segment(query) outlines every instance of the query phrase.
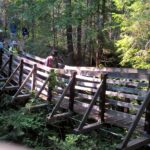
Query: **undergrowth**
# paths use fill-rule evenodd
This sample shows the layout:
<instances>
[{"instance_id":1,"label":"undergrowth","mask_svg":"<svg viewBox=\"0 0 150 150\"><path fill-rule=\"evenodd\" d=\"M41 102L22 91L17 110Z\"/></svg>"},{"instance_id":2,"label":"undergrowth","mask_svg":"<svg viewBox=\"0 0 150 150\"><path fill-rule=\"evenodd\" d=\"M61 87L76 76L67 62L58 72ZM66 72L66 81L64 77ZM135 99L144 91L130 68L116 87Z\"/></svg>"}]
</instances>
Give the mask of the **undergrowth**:
<instances>
[{"instance_id":1,"label":"undergrowth","mask_svg":"<svg viewBox=\"0 0 150 150\"><path fill-rule=\"evenodd\" d=\"M105 132L105 134L99 131L93 131L88 134L82 135L77 135L72 133L72 122L68 121L61 122L56 125L50 125L46 123L46 117L47 113L48 113L46 109L39 109L35 111L30 111L24 107L20 108L16 107L11 107L10 103L11 97L8 95L1 95L0 108L1 106L0 117L0 140L10 141L16 143L26 145L36 150L91 150L113 150L116 148L116 144L119 140L112 138L109 134L109 137Z\"/></svg>"}]
</instances>

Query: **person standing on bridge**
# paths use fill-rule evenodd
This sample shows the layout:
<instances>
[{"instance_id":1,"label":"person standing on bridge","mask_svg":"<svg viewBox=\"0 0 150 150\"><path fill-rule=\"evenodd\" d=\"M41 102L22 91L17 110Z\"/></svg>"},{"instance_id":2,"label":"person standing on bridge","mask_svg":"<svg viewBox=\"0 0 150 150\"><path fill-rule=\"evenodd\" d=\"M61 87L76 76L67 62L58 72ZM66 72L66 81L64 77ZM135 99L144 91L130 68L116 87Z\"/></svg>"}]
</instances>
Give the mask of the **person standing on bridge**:
<instances>
[{"instance_id":1,"label":"person standing on bridge","mask_svg":"<svg viewBox=\"0 0 150 150\"><path fill-rule=\"evenodd\" d=\"M55 50L54 50L51 55L46 58L46 60L45 65L52 68L63 68L63 64L62 66L63 63L63 60L58 56L58 52Z\"/></svg>"}]
</instances>

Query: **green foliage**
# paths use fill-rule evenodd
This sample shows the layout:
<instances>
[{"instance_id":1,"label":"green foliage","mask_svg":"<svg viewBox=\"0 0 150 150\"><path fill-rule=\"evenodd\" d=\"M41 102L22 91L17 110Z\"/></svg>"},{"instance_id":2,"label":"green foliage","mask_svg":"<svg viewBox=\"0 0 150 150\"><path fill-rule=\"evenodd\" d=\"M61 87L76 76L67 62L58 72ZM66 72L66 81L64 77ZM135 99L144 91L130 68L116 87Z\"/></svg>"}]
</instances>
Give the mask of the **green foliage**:
<instances>
[{"instance_id":1,"label":"green foliage","mask_svg":"<svg viewBox=\"0 0 150 150\"><path fill-rule=\"evenodd\" d=\"M53 89L53 87L54 89L57 84L58 84L57 75L54 69L53 68L50 72L49 77L49 81L48 86Z\"/></svg>"},{"instance_id":2,"label":"green foliage","mask_svg":"<svg viewBox=\"0 0 150 150\"><path fill-rule=\"evenodd\" d=\"M116 7L119 9L123 9L124 13L120 14L114 14L114 17L119 24L120 24L121 30L121 37L117 42L116 44L118 48L118 52L122 55L120 55L122 59L120 65L125 66L137 68L149 68L150 64L148 60L149 58L149 48L150 47L146 46L149 41L150 33L150 24L149 19L150 19L149 15L150 11L148 8L150 6L148 0L144 1L136 0L138 1L126 1L122 2L117 0L115 0ZM140 55L137 54L141 53L140 54Z\"/></svg>"}]
</instances>

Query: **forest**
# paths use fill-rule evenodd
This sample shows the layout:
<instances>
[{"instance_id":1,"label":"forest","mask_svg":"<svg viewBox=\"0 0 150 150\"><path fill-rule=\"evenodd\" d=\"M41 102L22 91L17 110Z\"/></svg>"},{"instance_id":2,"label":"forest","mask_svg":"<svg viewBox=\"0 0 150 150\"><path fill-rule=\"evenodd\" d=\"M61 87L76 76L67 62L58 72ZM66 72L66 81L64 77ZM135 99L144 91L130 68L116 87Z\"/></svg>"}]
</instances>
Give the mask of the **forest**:
<instances>
[{"instance_id":1,"label":"forest","mask_svg":"<svg viewBox=\"0 0 150 150\"><path fill-rule=\"evenodd\" d=\"M65 65L72 66L81 66L102 68L107 67L129 68L144 69L150 69L150 0L0 0L0 36L3 34L4 46L7 50L7 42L14 39L18 44L18 48L29 54L45 58L50 55L53 50L57 50L63 60ZM30 101L23 107L19 105L15 106L10 103L13 93L14 92L6 92L2 93L0 89L0 141L10 141L14 143L24 145L32 149L39 150L101 150L115 150L117 144L121 142L124 137L122 135L126 134L128 130L111 125L109 126L104 126L103 130L97 129L85 134L73 134L72 129L74 122L69 120L62 122L58 120L58 125L45 124L45 117L49 108L39 109L35 111L28 111L26 108L36 103L34 92L29 90L31 97ZM15 26L15 36L12 37L12 25ZM23 36L23 29L27 30L27 36ZM0 88L3 87L3 80L0 84ZM136 134L133 136L137 137L140 135ZM138 103L136 100L132 103ZM38 99L40 103L42 99ZM146 150L145 146L142 150Z\"/></svg>"},{"instance_id":2,"label":"forest","mask_svg":"<svg viewBox=\"0 0 150 150\"><path fill-rule=\"evenodd\" d=\"M6 36L9 36L10 29L9 27L11 23L15 23L17 27L17 37L20 41L22 37L21 31L24 26L29 29L29 36L26 40L26 51L44 57L48 56L52 48L56 48L63 57L65 58L66 64L81 66L122 66L138 68L149 68L149 63L150 35L149 31L150 27L150 5L149 0L99 0L24 0L2 0L0 6L1 4L0 14L1 12L1 27L5 32Z\"/></svg>"}]
</instances>

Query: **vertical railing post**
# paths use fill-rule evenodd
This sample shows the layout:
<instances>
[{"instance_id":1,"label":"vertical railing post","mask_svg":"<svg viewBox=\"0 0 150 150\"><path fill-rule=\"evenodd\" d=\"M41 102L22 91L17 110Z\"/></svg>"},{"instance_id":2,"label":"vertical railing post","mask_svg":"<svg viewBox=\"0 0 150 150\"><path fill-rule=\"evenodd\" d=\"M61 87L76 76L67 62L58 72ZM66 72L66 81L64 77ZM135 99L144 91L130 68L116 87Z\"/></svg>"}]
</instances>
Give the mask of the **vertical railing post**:
<instances>
[{"instance_id":1,"label":"vertical railing post","mask_svg":"<svg viewBox=\"0 0 150 150\"><path fill-rule=\"evenodd\" d=\"M8 72L8 76L10 76L12 72L12 66L13 56L12 53L9 57L9 65Z\"/></svg>"},{"instance_id":2,"label":"vertical railing post","mask_svg":"<svg viewBox=\"0 0 150 150\"><path fill-rule=\"evenodd\" d=\"M48 93L47 98L48 103L50 103L52 99L53 95L52 92L54 87L51 85L51 79L52 81L51 74L55 73L54 72L54 70L51 70L49 76L48 89L47 95Z\"/></svg>"},{"instance_id":3,"label":"vertical railing post","mask_svg":"<svg viewBox=\"0 0 150 150\"><path fill-rule=\"evenodd\" d=\"M37 64L34 64L33 68L34 68L32 75L32 80L31 87L31 91L34 91L35 90L36 78L37 68Z\"/></svg>"},{"instance_id":4,"label":"vertical railing post","mask_svg":"<svg viewBox=\"0 0 150 150\"><path fill-rule=\"evenodd\" d=\"M150 103L149 103L146 108L145 120L144 131L148 134L150 134ZM148 85L149 83L148 88L149 90L150 88L150 74L148 77Z\"/></svg>"},{"instance_id":5,"label":"vertical railing post","mask_svg":"<svg viewBox=\"0 0 150 150\"><path fill-rule=\"evenodd\" d=\"M21 86L22 82L23 72L23 66L24 64L22 58L21 61L19 74L19 84L18 82L19 86Z\"/></svg>"},{"instance_id":6,"label":"vertical railing post","mask_svg":"<svg viewBox=\"0 0 150 150\"><path fill-rule=\"evenodd\" d=\"M72 75L73 81L70 87L70 91L69 102L69 111L72 112L74 111L74 105L75 91L76 77L77 72L74 72Z\"/></svg>"},{"instance_id":7,"label":"vertical railing post","mask_svg":"<svg viewBox=\"0 0 150 150\"><path fill-rule=\"evenodd\" d=\"M106 86L107 74L101 74L101 80L103 80L102 90L101 90L100 94L99 107L101 111L100 112L101 121L104 122L105 121L104 117L105 109L106 95Z\"/></svg>"},{"instance_id":8,"label":"vertical railing post","mask_svg":"<svg viewBox=\"0 0 150 150\"><path fill-rule=\"evenodd\" d=\"M0 69L2 67L3 61L3 52L1 48L0 50Z\"/></svg>"}]
</instances>

